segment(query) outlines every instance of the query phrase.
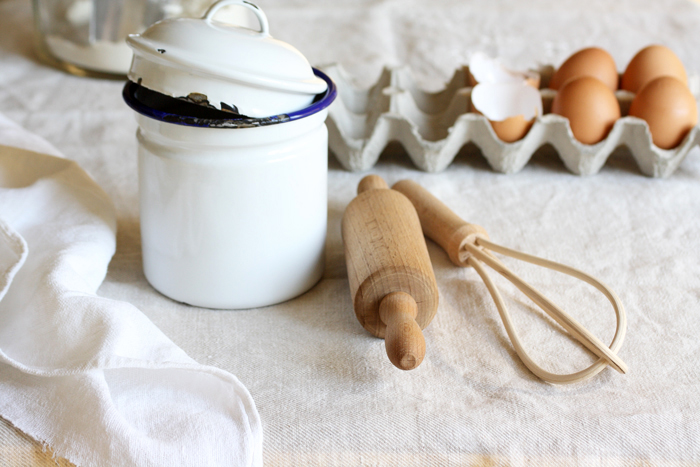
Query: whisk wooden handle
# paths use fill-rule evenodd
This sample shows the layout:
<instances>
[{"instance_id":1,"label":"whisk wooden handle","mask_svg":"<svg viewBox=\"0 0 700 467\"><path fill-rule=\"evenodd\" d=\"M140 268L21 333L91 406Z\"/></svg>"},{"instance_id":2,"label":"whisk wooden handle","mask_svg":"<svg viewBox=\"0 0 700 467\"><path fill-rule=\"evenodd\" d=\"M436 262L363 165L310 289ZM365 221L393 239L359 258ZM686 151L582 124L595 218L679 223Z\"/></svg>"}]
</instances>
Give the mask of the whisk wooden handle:
<instances>
[{"instance_id":1,"label":"whisk wooden handle","mask_svg":"<svg viewBox=\"0 0 700 467\"><path fill-rule=\"evenodd\" d=\"M464 243L474 243L477 237L489 238L485 229L479 225L467 223L423 187L412 180L402 180L393 185L392 189L401 193L409 199L414 206L418 214L424 235L439 244L448 254L454 264L464 267L469 266L464 247Z\"/></svg>"}]
</instances>

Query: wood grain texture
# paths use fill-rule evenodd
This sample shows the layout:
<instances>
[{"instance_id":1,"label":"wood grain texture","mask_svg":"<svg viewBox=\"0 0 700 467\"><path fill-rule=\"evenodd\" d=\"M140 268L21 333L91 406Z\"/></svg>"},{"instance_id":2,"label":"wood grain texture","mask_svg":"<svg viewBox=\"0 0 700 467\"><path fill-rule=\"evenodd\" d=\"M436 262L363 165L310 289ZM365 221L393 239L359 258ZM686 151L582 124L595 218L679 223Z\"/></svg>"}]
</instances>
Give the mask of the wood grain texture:
<instances>
[{"instance_id":1,"label":"wood grain texture","mask_svg":"<svg viewBox=\"0 0 700 467\"><path fill-rule=\"evenodd\" d=\"M390 189L375 176L368 176L360 184L360 193L348 206L342 219L342 232L351 294L357 318L364 328L377 337L386 338L387 324L380 316L380 305L386 296L395 292L403 292L411 297L416 303L415 321L420 329L424 329L436 314L438 302L438 290L418 216L410 201L403 195ZM407 334L408 338L420 339L412 332ZM416 342L406 348L418 348L420 344ZM402 357L389 357L393 362ZM388 354L391 346L387 345Z\"/></svg>"},{"instance_id":2,"label":"wood grain texture","mask_svg":"<svg viewBox=\"0 0 700 467\"><path fill-rule=\"evenodd\" d=\"M415 208L419 217L423 232L426 236L440 245L448 254L453 263L462 267L470 266L467 261L468 257L464 247L465 243L474 243L477 237L489 238L485 229L478 225L468 223L462 219L437 198L417 183L411 180L402 180L393 185L392 189L401 193L408 198Z\"/></svg>"},{"instance_id":3,"label":"wood grain texture","mask_svg":"<svg viewBox=\"0 0 700 467\"><path fill-rule=\"evenodd\" d=\"M406 370L414 369L421 364L425 354L425 340L420 328L415 320L417 313L417 305L412 296L404 292L392 292L384 297L380 303L379 312L381 320L386 324L385 344L390 361L398 368Z\"/></svg>"}]
</instances>

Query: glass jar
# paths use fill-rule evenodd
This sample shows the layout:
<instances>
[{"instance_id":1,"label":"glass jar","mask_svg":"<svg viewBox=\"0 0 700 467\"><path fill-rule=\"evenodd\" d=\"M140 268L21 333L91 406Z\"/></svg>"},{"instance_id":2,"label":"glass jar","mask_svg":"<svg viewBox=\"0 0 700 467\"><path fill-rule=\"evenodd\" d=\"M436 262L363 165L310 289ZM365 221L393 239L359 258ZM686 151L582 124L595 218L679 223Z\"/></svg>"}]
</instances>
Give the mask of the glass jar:
<instances>
[{"instance_id":1,"label":"glass jar","mask_svg":"<svg viewBox=\"0 0 700 467\"><path fill-rule=\"evenodd\" d=\"M200 17L214 0L33 0L34 15L38 54L43 61L76 75L124 79L131 63L133 53L124 41L128 34L141 32L154 23L163 19L175 17ZM246 27L251 21L243 8L230 8L228 21L235 21Z\"/></svg>"}]
</instances>

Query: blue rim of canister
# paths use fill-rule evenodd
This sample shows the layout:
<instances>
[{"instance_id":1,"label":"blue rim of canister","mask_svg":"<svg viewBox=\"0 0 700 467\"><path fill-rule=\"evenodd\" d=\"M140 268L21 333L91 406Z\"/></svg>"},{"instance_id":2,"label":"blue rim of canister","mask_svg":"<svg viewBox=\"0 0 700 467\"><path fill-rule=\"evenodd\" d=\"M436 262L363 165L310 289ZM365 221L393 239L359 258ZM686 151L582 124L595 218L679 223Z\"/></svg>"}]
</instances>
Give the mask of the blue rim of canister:
<instances>
[{"instance_id":1,"label":"blue rim of canister","mask_svg":"<svg viewBox=\"0 0 700 467\"><path fill-rule=\"evenodd\" d=\"M131 81L126 82L121 95L129 107L140 114L159 121L186 126L210 128L247 128L272 125L301 119L317 113L330 106L337 96L337 88L333 80L320 70L313 68L314 74L325 81L328 85L326 91L316 96L312 104L298 111L267 117L258 118L242 117L227 119L213 119L185 116L156 109L146 105L138 101L135 94L140 85Z\"/></svg>"}]
</instances>

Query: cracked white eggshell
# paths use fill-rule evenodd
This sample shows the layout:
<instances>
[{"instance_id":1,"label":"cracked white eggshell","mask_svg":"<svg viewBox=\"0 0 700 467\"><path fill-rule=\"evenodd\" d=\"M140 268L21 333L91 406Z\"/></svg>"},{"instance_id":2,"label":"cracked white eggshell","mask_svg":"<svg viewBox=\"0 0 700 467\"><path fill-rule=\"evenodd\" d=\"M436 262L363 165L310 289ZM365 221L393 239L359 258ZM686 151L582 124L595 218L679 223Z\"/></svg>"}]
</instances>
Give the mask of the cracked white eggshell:
<instances>
[{"instance_id":1,"label":"cracked white eggshell","mask_svg":"<svg viewBox=\"0 0 700 467\"><path fill-rule=\"evenodd\" d=\"M542 100L539 91L525 82L521 81L513 83L481 83L474 87L471 96L473 106L489 120L494 121L502 121L511 117L520 116L529 121L543 114Z\"/></svg>"},{"instance_id":2,"label":"cracked white eggshell","mask_svg":"<svg viewBox=\"0 0 700 467\"><path fill-rule=\"evenodd\" d=\"M540 80L536 73L514 71L507 68L496 58L492 58L482 52L475 52L472 56L469 62L470 81L472 86L481 83L519 83L526 80L530 86L538 89Z\"/></svg>"},{"instance_id":3,"label":"cracked white eggshell","mask_svg":"<svg viewBox=\"0 0 700 467\"><path fill-rule=\"evenodd\" d=\"M330 108L327 122L330 148L343 167L351 171L367 171L377 163L382 153L390 142L397 141L403 146L408 157L418 169L432 173L446 170L464 145L472 143L478 147L493 170L507 174L517 173L530 161L536 151L546 143L552 146L565 166L571 173L588 176L598 173L619 146L628 147L641 172L647 176L663 178L670 176L700 143L700 124L694 127L679 146L671 150L665 150L653 145L648 125L639 118L625 117L617 121L606 140L594 145L583 145L575 139L566 118L553 114L546 114L536 119L525 137L510 144L498 138L485 117L475 113L465 113L472 87L463 87L468 81L468 68L460 66L456 69L448 85L437 93L424 91L418 86L409 67L385 67L373 85L365 89L356 87L353 77L338 63L320 66L338 85L339 97ZM689 78L689 86L696 100L700 100L700 75L692 74ZM538 68L537 72L546 83L554 68L548 65ZM550 89L540 89L545 108L556 92ZM629 96L618 91L618 99L632 101Z\"/></svg>"}]
</instances>

